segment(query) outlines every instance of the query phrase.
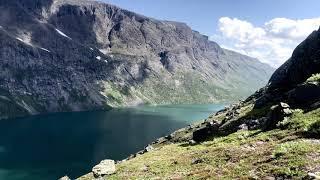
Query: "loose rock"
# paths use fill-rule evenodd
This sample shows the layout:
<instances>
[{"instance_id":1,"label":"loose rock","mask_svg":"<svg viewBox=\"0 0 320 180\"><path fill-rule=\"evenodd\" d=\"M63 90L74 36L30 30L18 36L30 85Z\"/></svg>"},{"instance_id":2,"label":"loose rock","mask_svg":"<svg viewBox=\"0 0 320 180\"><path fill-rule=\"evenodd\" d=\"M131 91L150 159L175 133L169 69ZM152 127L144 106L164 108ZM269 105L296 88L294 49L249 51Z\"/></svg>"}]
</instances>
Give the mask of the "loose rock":
<instances>
[{"instance_id":1,"label":"loose rock","mask_svg":"<svg viewBox=\"0 0 320 180\"><path fill-rule=\"evenodd\" d=\"M320 176L315 173L308 173L309 178L317 180L320 180Z\"/></svg>"},{"instance_id":2,"label":"loose rock","mask_svg":"<svg viewBox=\"0 0 320 180\"><path fill-rule=\"evenodd\" d=\"M203 141L213 134L218 132L220 124L219 123L215 121L211 121L211 122L206 123L206 126L199 129L193 132L193 140L197 142L199 142Z\"/></svg>"},{"instance_id":3,"label":"loose rock","mask_svg":"<svg viewBox=\"0 0 320 180\"><path fill-rule=\"evenodd\" d=\"M292 114L292 112L289 108L291 107L288 104L280 102L279 104L271 107L271 111L270 111L268 119L265 126L265 129L271 129L276 128L278 122L283 121L284 119Z\"/></svg>"},{"instance_id":4,"label":"loose rock","mask_svg":"<svg viewBox=\"0 0 320 180\"><path fill-rule=\"evenodd\" d=\"M153 146L149 145L146 147L145 146L144 152L150 152L150 151L154 150Z\"/></svg>"},{"instance_id":5,"label":"loose rock","mask_svg":"<svg viewBox=\"0 0 320 180\"><path fill-rule=\"evenodd\" d=\"M113 160L104 160L102 161L97 165L93 167L92 171L95 177L101 177L105 175L109 175L115 173L116 170L115 165L115 161Z\"/></svg>"},{"instance_id":6,"label":"loose rock","mask_svg":"<svg viewBox=\"0 0 320 180\"><path fill-rule=\"evenodd\" d=\"M58 180L72 180L67 176L63 176L65 177L62 177Z\"/></svg>"},{"instance_id":7,"label":"loose rock","mask_svg":"<svg viewBox=\"0 0 320 180\"><path fill-rule=\"evenodd\" d=\"M145 165L141 168L141 171L146 172L149 170L149 167Z\"/></svg>"},{"instance_id":8,"label":"loose rock","mask_svg":"<svg viewBox=\"0 0 320 180\"><path fill-rule=\"evenodd\" d=\"M203 161L203 159L195 158L197 159L193 159L191 163L192 165L202 163Z\"/></svg>"},{"instance_id":9,"label":"loose rock","mask_svg":"<svg viewBox=\"0 0 320 180\"><path fill-rule=\"evenodd\" d=\"M190 140L188 141L189 145L196 145L197 143L197 142L193 140Z\"/></svg>"},{"instance_id":10,"label":"loose rock","mask_svg":"<svg viewBox=\"0 0 320 180\"><path fill-rule=\"evenodd\" d=\"M240 130L248 130L249 129L247 125L248 124L242 124L237 128Z\"/></svg>"}]
</instances>

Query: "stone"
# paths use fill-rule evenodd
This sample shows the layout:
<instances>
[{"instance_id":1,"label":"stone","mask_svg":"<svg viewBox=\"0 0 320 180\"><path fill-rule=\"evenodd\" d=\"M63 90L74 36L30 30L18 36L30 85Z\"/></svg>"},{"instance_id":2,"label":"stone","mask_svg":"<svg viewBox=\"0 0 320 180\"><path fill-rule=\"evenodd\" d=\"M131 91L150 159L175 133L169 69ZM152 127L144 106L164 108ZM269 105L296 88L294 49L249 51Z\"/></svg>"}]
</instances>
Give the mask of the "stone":
<instances>
[{"instance_id":1,"label":"stone","mask_svg":"<svg viewBox=\"0 0 320 180\"><path fill-rule=\"evenodd\" d=\"M276 180L276 178L271 176L267 176L262 179L266 180Z\"/></svg>"},{"instance_id":2,"label":"stone","mask_svg":"<svg viewBox=\"0 0 320 180\"><path fill-rule=\"evenodd\" d=\"M248 130L249 129L247 125L248 124L243 123L245 124L241 124L238 128L240 130Z\"/></svg>"},{"instance_id":3,"label":"stone","mask_svg":"<svg viewBox=\"0 0 320 180\"><path fill-rule=\"evenodd\" d=\"M191 163L192 165L202 163L203 161L203 159L197 158L194 159L193 158Z\"/></svg>"},{"instance_id":4,"label":"stone","mask_svg":"<svg viewBox=\"0 0 320 180\"><path fill-rule=\"evenodd\" d=\"M107 159L102 161L97 165L93 167L92 172L93 173L95 177L102 177L102 176L114 174L116 171L115 162L116 161Z\"/></svg>"},{"instance_id":5,"label":"stone","mask_svg":"<svg viewBox=\"0 0 320 180\"><path fill-rule=\"evenodd\" d=\"M261 141L257 141L256 144L258 146L265 144L265 142Z\"/></svg>"},{"instance_id":6,"label":"stone","mask_svg":"<svg viewBox=\"0 0 320 180\"><path fill-rule=\"evenodd\" d=\"M153 147L152 145L147 145L149 146L145 147L144 152L149 152L155 149Z\"/></svg>"},{"instance_id":7,"label":"stone","mask_svg":"<svg viewBox=\"0 0 320 180\"><path fill-rule=\"evenodd\" d=\"M207 122L205 127L203 127L193 132L193 136L192 139L197 142L200 142L205 140L210 136L216 133L218 133L219 128L220 124L219 123L215 121L210 121L212 122Z\"/></svg>"},{"instance_id":8,"label":"stone","mask_svg":"<svg viewBox=\"0 0 320 180\"><path fill-rule=\"evenodd\" d=\"M71 180L68 176L64 176L59 179L60 180Z\"/></svg>"},{"instance_id":9,"label":"stone","mask_svg":"<svg viewBox=\"0 0 320 180\"><path fill-rule=\"evenodd\" d=\"M280 107L284 108L282 109L290 108L290 106L286 103L280 102Z\"/></svg>"},{"instance_id":10,"label":"stone","mask_svg":"<svg viewBox=\"0 0 320 180\"><path fill-rule=\"evenodd\" d=\"M316 102L319 100L320 100L320 85L314 84L303 84L298 86L292 90L288 92L288 98L290 103L296 105L303 106L307 106Z\"/></svg>"},{"instance_id":11,"label":"stone","mask_svg":"<svg viewBox=\"0 0 320 180\"><path fill-rule=\"evenodd\" d=\"M188 132L189 131L193 129L192 125L188 125L187 128Z\"/></svg>"},{"instance_id":12,"label":"stone","mask_svg":"<svg viewBox=\"0 0 320 180\"><path fill-rule=\"evenodd\" d=\"M238 116L241 112L240 108L239 110L238 108L236 111L235 109L235 114L238 114Z\"/></svg>"},{"instance_id":13,"label":"stone","mask_svg":"<svg viewBox=\"0 0 320 180\"><path fill-rule=\"evenodd\" d=\"M174 139L173 138L173 137L170 133L170 135L165 136L165 139L170 140Z\"/></svg>"},{"instance_id":14,"label":"stone","mask_svg":"<svg viewBox=\"0 0 320 180\"><path fill-rule=\"evenodd\" d=\"M292 112L289 108L291 107L288 104L280 102L278 105L275 105L271 107L269 115L264 128L267 129L272 129L277 127L278 122L280 122L284 120L284 119L292 114Z\"/></svg>"},{"instance_id":15,"label":"stone","mask_svg":"<svg viewBox=\"0 0 320 180\"><path fill-rule=\"evenodd\" d=\"M254 119L247 122L248 128L250 130L255 130L261 128L263 128L264 127L266 122L268 119L267 117L262 117L258 119Z\"/></svg>"},{"instance_id":16,"label":"stone","mask_svg":"<svg viewBox=\"0 0 320 180\"><path fill-rule=\"evenodd\" d=\"M173 175L169 177L169 180L183 180L184 179L182 175Z\"/></svg>"},{"instance_id":17,"label":"stone","mask_svg":"<svg viewBox=\"0 0 320 180\"><path fill-rule=\"evenodd\" d=\"M308 173L309 178L317 180L320 180L320 175L317 175L317 173Z\"/></svg>"},{"instance_id":18,"label":"stone","mask_svg":"<svg viewBox=\"0 0 320 180\"><path fill-rule=\"evenodd\" d=\"M189 145L196 145L198 143L196 141L192 139L193 140L190 140L188 141Z\"/></svg>"},{"instance_id":19,"label":"stone","mask_svg":"<svg viewBox=\"0 0 320 180\"><path fill-rule=\"evenodd\" d=\"M149 169L149 167L145 165L140 169L140 170L144 172L147 172Z\"/></svg>"},{"instance_id":20,"label":"stone","mask_svg":"<svg viewBox=\"0 0 320 180\"><path fill-rule=\"evenodd\" d=\"M283 112L285 116L288 116L292 114L293 113L290 109L286 108L287 109L283 109Z\"/></svg>"},{"instance_id":21,"label":"stone","mask_svg":"<svg viewBox=\"0 0 320 180\"><path fill-rule=\"evenodd\" d=\"M162 180L162 178L160 177L154 177L149 180Z\"/></svg>"}]
</instances>

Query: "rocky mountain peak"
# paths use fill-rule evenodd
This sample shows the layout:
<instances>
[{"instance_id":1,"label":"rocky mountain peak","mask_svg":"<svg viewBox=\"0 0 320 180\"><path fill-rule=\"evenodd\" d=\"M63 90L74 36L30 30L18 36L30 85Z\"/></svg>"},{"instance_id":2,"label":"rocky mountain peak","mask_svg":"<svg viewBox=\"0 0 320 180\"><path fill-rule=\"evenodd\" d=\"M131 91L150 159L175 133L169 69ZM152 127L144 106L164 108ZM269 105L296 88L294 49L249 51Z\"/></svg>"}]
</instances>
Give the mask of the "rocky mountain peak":
<instances>
[{"instance_id":1,"label":"rocky mountain peak","mask_svg":"<svg viewBox=\"0 0 320 180\"><path fill-rule=\"evenodd\" d=\"M48 112L75 111L106 108L118 106L128 106L143 103L159 104L178 103L203 103L227 101L244 97L265 84L273 69L255 59L221 48L217 43L209 41L207 37L193 30L184 23L156 20L102 2L83 0L5 0L0 2L0 36L1 40L0 55L0 96L7 100L0 100L0 107L7 105L9 100L13 109L19 113L7 113L6 109L1 110L2 117L7 117Z\"/></svg>"}]
</instances>

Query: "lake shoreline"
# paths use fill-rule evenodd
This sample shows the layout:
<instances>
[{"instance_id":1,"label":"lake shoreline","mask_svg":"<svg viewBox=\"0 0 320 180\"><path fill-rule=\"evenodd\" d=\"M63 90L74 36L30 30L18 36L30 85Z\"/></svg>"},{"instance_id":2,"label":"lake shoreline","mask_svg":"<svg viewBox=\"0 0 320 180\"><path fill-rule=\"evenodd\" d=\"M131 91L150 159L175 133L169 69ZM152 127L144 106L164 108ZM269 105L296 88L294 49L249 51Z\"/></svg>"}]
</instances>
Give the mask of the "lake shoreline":
<instances>
[{"instance_id":1,"label":"lake shoreline","mask_svg":"<svg viewBox=\"0 0 320 180\"><path fill-rule=\"evenodd\" d=\"M84 174L90 171L92 167L104 159L112 159L120 161L141 150L148 144L181 128L207 117L214 112L223 108L225 104L212 104L208 105L172 105L146 106L130 108L118 108L108 111L73 112L57 113L33 116L22 118L9 119L0 121L0 144L2 151L0 153L0 164L5 165L0 172L0 179L15 180L15 174L26 174L26 179L30 176L32 180L52 179L61 177L66 174L74 178ZM32 169L26 169L20 164L25 164ZM20 169L24 172L15 172ZM39 171L33 175L33 171Z\"/></svg>"}]
</instances>

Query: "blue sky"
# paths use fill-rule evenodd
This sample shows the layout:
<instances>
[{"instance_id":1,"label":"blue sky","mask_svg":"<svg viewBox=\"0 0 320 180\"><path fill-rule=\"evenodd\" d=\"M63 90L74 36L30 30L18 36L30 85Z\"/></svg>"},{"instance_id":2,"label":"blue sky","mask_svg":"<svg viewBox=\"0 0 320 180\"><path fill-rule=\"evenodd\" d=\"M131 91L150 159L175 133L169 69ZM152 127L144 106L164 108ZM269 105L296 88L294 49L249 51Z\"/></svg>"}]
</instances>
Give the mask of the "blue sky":
<instances>
[{"instance_id":1,"label":"blue sky","mask_svg":"<svg viewBox=\"0 0 320 180\"><path fill-rule=\"evenodd\" d=\"M274 66L278 66L290 56L292 49L310 33L317 25L320 15L319 9L320 5L320 0L226 0L102 0L102 1L151 17L164 20L170 20L184 22L188 24L193 29L211 37L211 40L217 41L221 46L241 52L258 58L262 61L266 62ZM256 35L259 37L248 37L251 40L259 40L261 45L263 39L265 45L256 49L249 49L253 45L243 41L244 39L237 39L240 31L245 39L249 34L260 30L266 31ZM301 33L299 37L291 37L286 33ZM260 54L265 51L272 46L273 50L267 54ZM281 47L286 45L279 41L290 41L286 47ZM234 32L229 32L227 28L229 27L234 28ZM270 40L276 44L265 43ZM281 27L281 24L286 24L286 27ZM269 58L278 58L276 61ZM238 33L235 31L240 28ZM289 32L290 27L292 31Z\"/></svg>"}]
</instances>

